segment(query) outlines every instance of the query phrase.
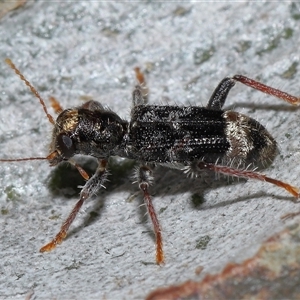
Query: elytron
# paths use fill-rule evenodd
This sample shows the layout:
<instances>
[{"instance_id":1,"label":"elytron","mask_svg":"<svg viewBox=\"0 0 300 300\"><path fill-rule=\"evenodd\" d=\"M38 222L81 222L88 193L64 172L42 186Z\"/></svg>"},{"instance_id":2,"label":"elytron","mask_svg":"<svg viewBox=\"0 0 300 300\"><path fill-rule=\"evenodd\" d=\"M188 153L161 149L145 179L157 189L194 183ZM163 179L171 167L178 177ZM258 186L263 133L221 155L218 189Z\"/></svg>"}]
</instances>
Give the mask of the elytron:
<instances>
[{"instance_id":1,"label":"elytron","mask_svg":"<svg viewBox=\"0 0 300 300\"><path fill-rule=\"evenodd\" d=\"M89 101L78 107L63 110L57 101L52 99L53 106L59 115L55 121L49 113L43 100L39 94L9 59L5 59L7 63L25 83L38 98L49 120L54 126L48 156L13 159L0 159L4 162L44 159L49 161L50 166L55 166L65 161L69 162L75 166L87 181L81 191L80 198L63 224L57 235L47 244L40 249L41 252L51 251L64 240L70 226L84 202L93 195L103 186L108 174L108 160L111 155L135 160L139 166L135 173L136 180L143 195L146 206L153 225L156 238L156 262L161 265L164 261L164 255L162 241L162 232L149 191L149 187L153 181L153 169L156 164L181 169L189 175L195 176L205 169L231 176L247 178L268 182L284 189L295 197L299 199L299 189L285 182L268 177L263 174L247 168L249 164L254 166L263 165L267 161L273 160L277 153L277 144L275 140L261 124L248 116L229 110L223 110L223 106L232 87L238 82L270 95L280 98L293 105L299 105L300 99L284 92L266 85L242 75L224 78L219 84L210 98L206 107L190 106L183 107L177 106L147 105L148 92L143 75L138 68L135 69L138 83L133 92L133 106L131 110L131 119L127 121L122 119L114 112L95 101ZM94 175L90 178L87 173L71 158L78 154L91 156L97 159L98 165Z\"/></svg>"}]
</instances>

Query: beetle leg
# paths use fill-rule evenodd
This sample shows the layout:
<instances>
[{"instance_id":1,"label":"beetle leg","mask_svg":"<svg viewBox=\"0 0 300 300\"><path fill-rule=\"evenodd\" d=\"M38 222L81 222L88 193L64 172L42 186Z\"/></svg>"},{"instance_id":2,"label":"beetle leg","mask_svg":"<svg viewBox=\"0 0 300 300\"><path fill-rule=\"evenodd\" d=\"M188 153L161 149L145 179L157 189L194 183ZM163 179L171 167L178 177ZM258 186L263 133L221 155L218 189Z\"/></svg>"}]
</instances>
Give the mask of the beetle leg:
<instances>
[{"instance_id":1,"label":"beetle leg","mask_svg":"<svg viewBox=\"0 0 300 300\"><path fill-rule=\"evenodd\" d=\"M225 166L212 163L207 163L203 161L202 161L197 164L198 168L202 170L205 169L211 170L217 173L220 173L231 176L250 179L254 179L271 183L285 189L287 191L294 196L294 197L299 198L300 194L299 189L289 184L279 180L268 177L265 175L261 173L249 170L245 170L234 168L229 166Z\"/></svg>"},{"instance_id":2,"label":"beetle leg","mask_svg":"<svg viewBox=\"0 0 300 300\"><path fill-rule=\"evenodd\" d=\"M153 181L152 170L149 166L143 165L137 170L137 173L136 175L139 186L139 187L143 193L145 203L150 217L153 225L156 238L156 260L157 264L161 264L164 263L164 255L162 245L162 240L161 229L152 201L148 188L152 181Z\"/></svg>"},{"instance_id":3,"label":"beetle leg","mask_svg":"<svg viewBox=\"0 0 300 300\"><path fill-rule=\"evenodd\" d=\"M82 189L80 194L80 198L72 210L68 217L62 225L60 230L57 235L53 239L53 240L41 248L39 252L48 252L54 249L57 245L62 243L63 239L66 237L68 229L74 220L80 209L85 201L97 192L103 185L107 177L108 172L106 168L107 164L107 160L99 160L99 164L97 169L94 175L87 181L85 185Z\"/></svg>"}]
</instances>

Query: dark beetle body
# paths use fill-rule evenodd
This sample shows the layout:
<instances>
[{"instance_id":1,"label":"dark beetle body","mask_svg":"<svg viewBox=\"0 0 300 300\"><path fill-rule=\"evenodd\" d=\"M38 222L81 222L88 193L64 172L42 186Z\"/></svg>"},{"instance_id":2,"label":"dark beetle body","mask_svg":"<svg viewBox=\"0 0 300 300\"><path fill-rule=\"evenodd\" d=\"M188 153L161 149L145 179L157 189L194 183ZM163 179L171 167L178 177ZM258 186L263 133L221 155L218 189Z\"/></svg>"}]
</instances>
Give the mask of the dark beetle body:
<instances>
[{"instance_id":1,"label":"dark beetle body","mask_svg":"<svg viewBox=\"0 0 300 300\"><path fill-rule=\"evenodd\" d=\"M57 120L53 136L54 140L52 146L63 154L63 161L76 154L90 155L102 159L115 155L136 160L143 163L190 165L194 161L203 160L209 162L224 161L251 162L256 161L261 164L266 160L275 156L276 150L276 142L260 123L244 115L231 111L192 106L188 107L168 106L137 105L132 109L130 122L124 121L115 113L103 107L99 102L90 101L81 107L67 110L61 113Z\"/></svg>"},{"instance_id":2,"label":"dark beetle body","mask_svg":"<svg viewBox=\"0 0 300 300\"><path fill-rule=\"evenodd\" d=\"M265 160L266 158L260 150L266 151L270 154L276 152L276 143L264 127L254 120L241 114L235 112L210 109L202 107L154 106L136 106L133 110L128 132L128 140L126 144L126 148L129 157L146 162L167 163L177 163L188 165L191 161L200 160L204 160L208 162L214 162L219 159L230 159L237 158L245 162L249 162L255 160ZM241 130L232 132L231 127L237 127ZM237 146L240 150L236 153ZM251 142L249 146L249 139Z\"/></svg>"},{"instance_id":3,"label":"dark beetle body","mask_svg":"<svg viewBox=\"0 0 300 300\"><path fill-rule=\"evenodd\" d=\"M143 74L136 68L136 76L139 83L133 91L133 105L130 122L123 120L115 113L95 101L89 101L79 107L63 111L58 102L54 99L53 106L56 111L60 113L56 120L49 114L43 100L35 89L9 59L5 60L38 98L50 122L54 125L50 147L50 152L47 157L15 159L0 159L1 162L47 159L52 166L56 165L63 161L68 161L77 168L83 178L87 180L80 193L80 197L67 218L63 223L59 231L51 241L40 249L41 253L53 250L67 235L68 230L83 204L88 199L103 187L108 175L109 156L118 156L136 160L140 165L135 171L135 177L139 187L143 194L145 204L153 225L156 238L156 261L158 265L164 263L164 256L162 238L162 232L149 191L149 187L153 181L153 165L159 164L183 169L187 173L197 176L197 171L206 170L235 177L250 178L270 183L285 189L295 197L299 198L300 190L292 185L246 168L246 164L254 164L258 166L266 161L274 160L277 150L276 142L263 126L253 119L239 113L222 109L229 92L236 82L240 82L255 89L282 99L294 105L300 105L300 98L263 84L257 81L242 75L224 78L217 87L210 98L206 107L188 106L190 107L147 105L148 93ZM71 158L77 154L88 155L96 158L98 163L97 169L91 177Z\"/></svg>"},{"instance_id":4,"label":"dark beetle body","mask_svg":"<svg viewBox=\"0 0 300 300\"><path fill-rule=\"evenodd\" d=\"M185 164L192 160L201 159L208 154L222 156L226 153L230 146L226 138L224 130L225 126L225 121L222 116L222 112L199 107L156 106L149 106L143 105L141 106L136 106L133 110L128 132L128 140L126 144L130 158L140 159L146 162L167 163L180 163Z\"/></svg>"},{"instance_id":5,"label":"dark beetle body","mask_svg":"<svg viewBox=\"0 0 300 300\"><path fill-rule=\"evenodd\" d=\"M153 181L153 167L157 164L169 167L179 168L191 176L197 176L200 171L207 170L238 177L251 178L269 182L285 188L298 197L298 189L282 182L247 169L247 165L252 164L259 166L274 159L277 151L277 143L263 126L255 120L236 112L222 109L229 92L237 80L249 82L249 78L238 75L231 78L226 78L222 80L210 98L206 107L188 106L189 107L147 105L147 94L143 92L142 79L133 92L133 107L131 111L131 119L127 121L121 119L116 113L94 101L89 101L81 106L61 112L55 123L52 138L48 159L51 165L56 165L62 161L69 161L76 154L89 155L95 157L99 165L91 178L76 165L81 174L88 179L81 191L79 200L55 237L50 243L41 248L41 252L49 251L62 241L84 201L97 192L99 188L103 186L108 174L108 158L113 155L136 160L139 165L134 175L143 194L148 213L151 219L156 237L156 261L159 265L164 262L161 230L148 188ZM259 82L251 81L254 87L262 88ZM268 88L267 92L273 93L274 89Z\"/></svg>"}]
</instances>

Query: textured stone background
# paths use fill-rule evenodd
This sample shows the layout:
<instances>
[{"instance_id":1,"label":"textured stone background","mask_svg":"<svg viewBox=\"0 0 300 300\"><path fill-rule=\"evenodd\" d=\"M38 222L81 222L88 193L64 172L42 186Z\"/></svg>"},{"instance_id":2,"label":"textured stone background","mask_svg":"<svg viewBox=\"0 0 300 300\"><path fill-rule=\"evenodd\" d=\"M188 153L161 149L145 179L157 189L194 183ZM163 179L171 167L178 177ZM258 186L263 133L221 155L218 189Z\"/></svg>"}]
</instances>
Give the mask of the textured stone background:
<instances>
[{"instance_id":1,"label":"textured stone background","mask_svg":"<svg viewBox=\"0 0 300 300\"><path fill-rule=\"evenodd\" d=\"M133 68L139 65L146 73L151 94L150 103L163 104L205 105L208 98L221 79L228 75L244 74L295 94L300 94L298 69L300 32L300 5L290 3L222 3L206 2L194 4L187 2L114 3L104 2L30 2L0 19L0 127L1 157L45 156L50 139L51 126L37 100L4 62L5 57L10 57L39 91L45 100L53 94L65 108L79 105L85 97L100 101L125 118L129 117L132 90L135 83ZM286 192L268 184L233 180L208 174L197 180L186 179L181 172L162 168L157 169L155 183L151 190L163 230L166 264L161 267L155 265L155 250L151 225L145 213L137 186L131 184L133 167L126 162L113 160L111 181L106 190L87 203L74 223L68 239L52 253L40 254L38 249L53 237L75 203L79 192L72 189L73 178L68 177L77 172L67 167L55 171L44 162L1 163L0 205L1 239L0 298L24 299L25 295L32 295L32 299L84 299L141 299L157 287L180 283L189 279L200 280L205 274L219 271L229 262L239 262L255 253L262 241L285 226L279 216L300 208ZM299 119L300 111L278 100L239 85L230 94L226 106L247 114L263 123L278 142L281 153L264 173L299 186ZM193 201L204 200L202 205L194 206Z\"/></svg>"}]
</instances>

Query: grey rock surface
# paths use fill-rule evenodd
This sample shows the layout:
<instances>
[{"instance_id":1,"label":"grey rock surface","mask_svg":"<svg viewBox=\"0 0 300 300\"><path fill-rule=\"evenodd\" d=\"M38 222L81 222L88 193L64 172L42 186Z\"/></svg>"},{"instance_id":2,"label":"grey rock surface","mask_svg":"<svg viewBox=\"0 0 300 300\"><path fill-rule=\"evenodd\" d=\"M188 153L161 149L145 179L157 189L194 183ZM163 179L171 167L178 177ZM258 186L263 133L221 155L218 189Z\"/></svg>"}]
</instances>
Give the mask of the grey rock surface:
<instances>
[{"instance_id":1,"label":"grey rock surface","mask_svg":"<svg viewBox=\"0 0 300 300\"><path fill-rule=\"evenodd\" d=\"M0 21L0 157L15 158L46 155L51 136L51 126L44 114L39 102L4 62L5 57L10 57L48 103L49 96L54 95L65 108L80 105L85 98L94 98L128 120L131 104L131 93L135 84L133 68L139 66L145 71L150 89L150 104L204 105L221 79L236 74L243 74L296 95L300 95L298 66L300 36L299 27L300 5L291 3L205 2L200 3L184 2L104 2L96 1L58 2L30 1L23 7L4 16ZM199 179L187 179L180 171L158 168L151 191L162 227L166 262L164 266L156 266L154 241L151 224L145 213L141 196L136 185L132 185L131 173L135 170L122 160L114 160L110 183L92 201L88 201L74 223L67 239L52 253L40 254L38 249L53 237L77 200L79 188L70 199L68 187L64 185L64 174L57 185L63 186L60 191L54 190L48 184L60 175L45 162L1 163L0 205L1 240L0 299L23 299L30 294L32 299L142 299L155 288L183 282L187 280L200 280L205 274L219 271L229 262L239 262L254 254L261 242L287 225L279 217L300 208L285 191L266 183L231 179L208 174ZM226 106L248 115L264 124L278 142L280 152L271 167L263 171L268 175L299 186L299 119L300 111L279 100L238 84L230 94ZM193 205L193 199L204 201L200 206ZM196 273L197 267L203 267L201 274Z\"/></svg>"}]
</instances>

